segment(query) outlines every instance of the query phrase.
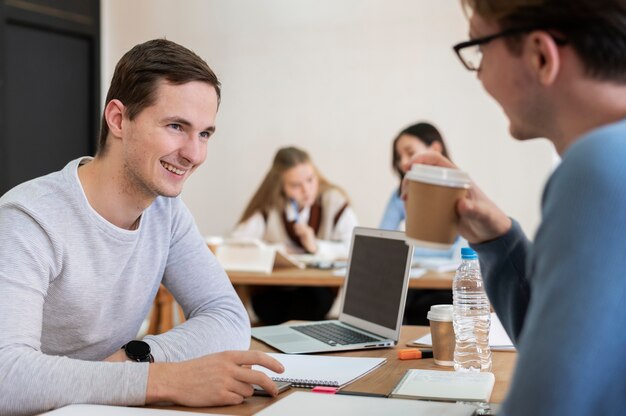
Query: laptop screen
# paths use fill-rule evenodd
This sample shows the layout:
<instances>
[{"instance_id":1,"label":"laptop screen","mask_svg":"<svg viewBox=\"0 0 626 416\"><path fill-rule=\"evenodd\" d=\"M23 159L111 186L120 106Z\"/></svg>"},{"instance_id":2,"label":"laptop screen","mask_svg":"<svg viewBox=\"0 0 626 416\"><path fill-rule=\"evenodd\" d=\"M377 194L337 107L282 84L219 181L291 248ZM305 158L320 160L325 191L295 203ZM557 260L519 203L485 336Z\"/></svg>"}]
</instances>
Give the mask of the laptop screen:
<instances>
[{"instance_id":1,"label":"laptop screen","mask_svg":"<svg viewBox=\"0 0 626 416\"><path fill-rule=\"evenodd\" d=\"M343 307L343 313L377 324L390 329L395 329L398 319L398 308L402 301L404 279L408 256L409 247L403 240L397 239L359 235L357 233L354 238L350 263L349 273Z\"/></svg>"}]
</instances>

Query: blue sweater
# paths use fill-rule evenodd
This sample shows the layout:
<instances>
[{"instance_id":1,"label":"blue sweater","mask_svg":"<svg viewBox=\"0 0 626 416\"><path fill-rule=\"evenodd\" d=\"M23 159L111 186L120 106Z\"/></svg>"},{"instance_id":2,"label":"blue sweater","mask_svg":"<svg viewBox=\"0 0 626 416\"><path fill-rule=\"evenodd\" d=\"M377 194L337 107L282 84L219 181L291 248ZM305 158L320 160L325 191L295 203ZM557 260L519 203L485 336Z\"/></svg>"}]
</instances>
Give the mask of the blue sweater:
<instances>
[{"instance_id":1,"label":"blue sweater","mask_svg":"<svg viewBox=\"0 0 626 416\"><path fill-rule=\"evenodd\" d=\"M517 365L508 396L502 408L502 415L626 415L626 249L626 120L593 130L575 142L565 153L561 164L552 175L544 191L542 203L542 221L533 244L529 242L516 222L505 236L493 241L472 246L478 251L489 297L500 319L519 351Z\"/></svg>"}]
</instances>

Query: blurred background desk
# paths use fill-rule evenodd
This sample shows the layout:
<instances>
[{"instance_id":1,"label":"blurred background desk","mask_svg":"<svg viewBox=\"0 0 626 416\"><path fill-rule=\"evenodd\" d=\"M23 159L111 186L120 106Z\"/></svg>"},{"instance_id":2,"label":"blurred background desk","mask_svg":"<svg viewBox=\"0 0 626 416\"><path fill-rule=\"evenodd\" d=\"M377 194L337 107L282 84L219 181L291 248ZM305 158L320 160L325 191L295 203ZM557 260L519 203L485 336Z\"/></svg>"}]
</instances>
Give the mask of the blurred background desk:
<instances>
[{"instance_id":1,"label":"blurred background desk","mask_svg":"<svg viewBox=\"0 0 626 416\"><path fill-rule=\"evenodd\" d=\"M283 285L298 286L310 286L341 287L345 280L345 275L338 275L334 270L307 269L289 268L276 269L270 274L265 274L245 272L227 272L231 282L234 287ZM419 278L411 278L409 282L409 288L418 289L451 289L454 272L445 272L443 273L428 271Z\"/></svg>"},{"instance_id":2,"label":"blurred background desk","mask_svg":"<svg viewBox=\"0 0 626 416\"><path fill-rule=\"evenodd\" d=\"M376 349L330 353L326 355L366 357L387 357L387 363L345 387L346 391L355 391L388 394L392 391L407 369L413 368L452 371L452 367L443 367L435 365L432 359L416 360L398 360L397 355L397 350L406 347L407 342L418 338L424 335L429 331L429 327L413 326L404 326L402 330L399 345L394 348ZM493 352L493 371L496 380L490 401L494 403L501 403L508 391L517 356L517 352ZM230 415L253 415L274 402L283 398L295 391L306 391L307 389L293 388L275 398L260 397L256 396L246 399L242 405L197 409L192 409L181 407L172 407L169 409L183 410L204 413L214 413ZM276 353L274 349L252 338L250 349Z\"/></svg>"},{"instance_id":3,"label":"blurred background desk","mask_svg":"<svg viewBox=\"0 0 626 416\"><path fill-rule=\"evenodd\" d=\"M231 282L247 310L251 311L250 302L250 288L256 286L312 286L341 288L345 280L345 275L339 275L333 270L286 268L275 269L271 274L265 274L249 272L227 272ZM162 285L154 304L150 319L148 334L158 334L168 331L178 322L185 321L182 312L172 296ZM409 282L409 289L451 289L454 272L440 272L428 271L419 278L411 278Z\"/></svg>"},{"instance_id":4,"label":"blurred background desk","mask_svg":"<svg viewBox=\"0 0 626 416\"><path fill-rule=\"evenodd\" d=\"M311 286L341 288L345 281L345 272L340 274L341 270L333 270L286 268L278 268L269 274L245 272L227 272L231 282L250 315L252 322L256 324L256 316L252 308L250 298L251 291L256 287L267 286ZM451 289L454 272L441 273L428 271L418 278L411 278L409 282L409 289ZM338 302L331 310L330 317L335 316L338 310Z\"/></svg>"}]
</instances>

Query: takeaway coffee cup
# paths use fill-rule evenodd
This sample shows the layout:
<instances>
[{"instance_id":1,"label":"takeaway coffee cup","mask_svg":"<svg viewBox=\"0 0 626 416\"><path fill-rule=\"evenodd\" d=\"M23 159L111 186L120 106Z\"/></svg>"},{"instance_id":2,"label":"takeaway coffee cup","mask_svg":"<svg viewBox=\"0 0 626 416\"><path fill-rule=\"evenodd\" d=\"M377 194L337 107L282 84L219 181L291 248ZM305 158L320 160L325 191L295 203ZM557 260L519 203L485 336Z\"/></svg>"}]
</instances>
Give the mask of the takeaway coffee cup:
<instances>
[{"instance_id":1,"label":"takeaway coffee cup","mask_svg":"<svg viewBox=\"0 0 626 416\"><path fill-rule=\"evenodd\" d=\"M447 249L451 247L458 235L458 216L456 212L456 204L459 199L464 197L471 184L469 176L461 170L420 164L415 164L406 175L407 182L406 217L406 239L408 244L438 249Z\"/></svg>"},{"instance_id":2,"label":"takeaway coffee cup","mask_svg":"<svg viewBox=\"0 0 626 416\"><path fill-rule=\"evenodd\" d=\"M434 360L435 364L443 366L453 366L454 362L455 336L453 326L453 305L432 305L427 315L427 317L430 322L430 329L432 340L432 345Z\"/></svg>"}]
</instances>

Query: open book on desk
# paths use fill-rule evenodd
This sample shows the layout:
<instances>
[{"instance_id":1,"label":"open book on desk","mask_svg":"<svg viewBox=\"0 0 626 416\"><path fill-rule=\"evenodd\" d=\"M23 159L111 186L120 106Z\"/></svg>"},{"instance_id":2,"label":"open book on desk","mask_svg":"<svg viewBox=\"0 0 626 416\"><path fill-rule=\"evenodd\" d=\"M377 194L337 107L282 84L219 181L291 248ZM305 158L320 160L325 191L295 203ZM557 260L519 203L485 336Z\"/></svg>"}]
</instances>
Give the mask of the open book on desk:
<instances>
[{"instance_id":1,"label":"open book on desk","mask_svg":"<svg viewBox=\"0 0 626 416\"><path fill-rule=\"evenodd\" d=\"M283 364L285 369L284 373L279 374L260 366L255 365L251 367L266 374L275 381L284 381L291 382L294 387L306 387L311 388L317 386L342 387L372 371L386 362L386 358L356 357L346 357L314 355L284 354L270 353L268 354Z\"/></svg>"},{"instance_id":2,"label":"open book on desk","mask_svg":"<svg viewBox=\"0 0 626 416\"><path fill-rule=\"evenodd\" d=\"M266 244L259 240L255 239L229 239L216 248L216 256L221 265L226 271L249 272L255 272L269 274L276 268L286 268L290 267L304 269L306 264L286 252L281 246Z\"/></svg>"}]
</instances>

